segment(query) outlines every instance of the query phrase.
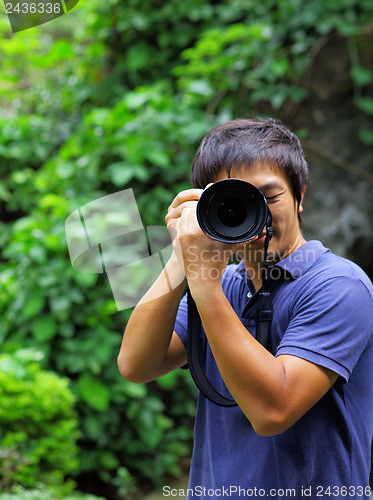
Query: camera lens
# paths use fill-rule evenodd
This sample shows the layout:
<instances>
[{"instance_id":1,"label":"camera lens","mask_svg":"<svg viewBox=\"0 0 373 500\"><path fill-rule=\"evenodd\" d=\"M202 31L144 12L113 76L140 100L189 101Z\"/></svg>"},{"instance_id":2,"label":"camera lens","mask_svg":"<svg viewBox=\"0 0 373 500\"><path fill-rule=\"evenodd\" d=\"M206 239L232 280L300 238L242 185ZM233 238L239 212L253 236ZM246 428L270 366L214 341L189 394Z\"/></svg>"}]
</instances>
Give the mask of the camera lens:
<instances>
[{"instance_id":1,"label":"camera lens","mask_svg":"<svg viewBox=\"0 0 373 500\"><path fill-rule=\"evenodd\" d=\"M218 216L221 222L225 225L230 227L234 227L238 226L243 223L246 217L246 209L245 205L242 201L231 198L225 201L222 201L218 207Z\"/></svg>"},{"instance_id":2,"label":"camera lens","mask_svg":"<svg viewBox=\"0 0 373 500\"><path fill-rule=\"evenodd\" d=\"M225 179L214 183L204 190L197 204L197 216L198 222L201 228L207 235L216 240L228 243L238 243L247 241L261 234L266 223L268 215L270 214L266 200L264 196L256 187L249 183L240 179Z\"/></svg>"}]
</instances>

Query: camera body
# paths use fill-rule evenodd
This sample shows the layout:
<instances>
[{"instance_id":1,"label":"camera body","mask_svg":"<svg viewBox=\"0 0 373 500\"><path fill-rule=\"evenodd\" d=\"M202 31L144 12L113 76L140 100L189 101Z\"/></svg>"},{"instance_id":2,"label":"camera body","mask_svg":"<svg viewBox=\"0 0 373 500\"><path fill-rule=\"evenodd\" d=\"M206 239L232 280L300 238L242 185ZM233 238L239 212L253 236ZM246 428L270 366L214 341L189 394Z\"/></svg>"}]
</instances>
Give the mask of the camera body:
<instances>
[{"instance_id":1,"label":"camera body","mask_svg":"<svg viewBox=\"0 0 373 500\"><path fill-rule=\"evenodd\" d=\"M266 225L271 225L271 214L266 200L262 192L254 186L248 182L240 179L225 179L216 182L208 186L199 198L197 206L197 220L203 232L213 239L226 243L238 243L245 242L261 235Z\"/></svg>"}]
</instances>

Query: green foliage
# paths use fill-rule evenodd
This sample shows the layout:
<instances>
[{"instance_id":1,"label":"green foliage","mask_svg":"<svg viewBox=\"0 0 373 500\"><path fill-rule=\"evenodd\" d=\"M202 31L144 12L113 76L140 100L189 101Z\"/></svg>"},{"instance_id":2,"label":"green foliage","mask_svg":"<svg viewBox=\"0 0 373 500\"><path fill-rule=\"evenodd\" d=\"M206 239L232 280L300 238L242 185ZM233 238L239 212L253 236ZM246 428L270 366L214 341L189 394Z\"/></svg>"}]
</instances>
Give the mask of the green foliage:
<instances>
[{"instance_id":1,"label":"green foliage","mask_svg":"<svg viewBox=\"0 0 373 500\"><path fill-rule=\"evenodd\" d=\"M127 188L133 188L144 225L163 225L167 207L177 192L190 186L188 168L201 135L214 124L247 114L274 114L287 118L295 108L311 98L307 78L320 50L333 38L344 40L350 63L348 78L362 146L373 144L372 109L372 56L370 39L373 4L370 0L319 0L307 3L296 0L228 0L208 1L111 0L106 2L81 0L74 11L46 25L11 36L5 16L0 17L0 49L2 56L0 71L0 248L0 343L3 351L13 351L15 346L36 346L43 355L43 367L70 378L79 418L81 456L78 473L89 474L116 488L121 496L130 496L138 485L161 483L166 475L179 475L183 458L190 455L195 391L187 373L178 371L143 387L122 380L115 365L122 334L130 311L118 312L106 276L80 273L72 268L66 247L65 220L75 209L102 196ZM31 446L20 430L13 446Z\"/></svg>"},{"instance_id":2,"label":"green foliage","mask_svg":"<svg viewBox=\"0 0 373 500\"><path fill-rule=\"evenodd\" d=\"M76 415L74 411L74 399L69 387L69 381L53 373L40 370L39 364L32 360L40 357L40 353L29 350L18 350L12 355L3 353L0 357L0 396L1 400L0 417L0 428L1 432L0 451L1 488L9 490L12 485L18 483L28 488L33 488L40 482L68 492L73 486L72 482L64 484L65 477L76 469L78 464L77 458L78 450L76 443L78 436Z\"/></svg>"},{"instance_id":3,"label":"green foliage","mask_svg":"<svg viewBox=\"0 0 373 500\"><path fill-rule=\"evenodd\" d=\"M19 485L17 485L12 488L10 493L3 493L1 497L4 500L60 500L60 496L54 492L54 490L42 484L37 484L35 488L31 489L26 489ZM72 494L63 495L63 500L104 500L102 497L98 497L93 495L86 495L79 492L71 493Z\"/></svg>"},{"instance_id":4,"label":"green foliage","mask_svg":"<svg viewBox=\"0 0 373 500\"><path fill-rule=\"evenodd\" d=\"M281 114L281 110L291 102L300 103L308 96L307 83L303 78L312 62L318 45L326 41L328 37L336 33L353 41L358 40L369 25L373 7L367 3L361 8L361 2L347 0L343 2L333 0L312 2L307 4L287 0L275 3L271 0L266 2L235 2L241 9L242 21L204 31L196 43L181 54L186 64L177 66L174 71L181 89L196 94L209 110L219 111L228 107L233 110L233 116L250 113L254 110L260 110L271 113ZM365 85L371 81L371 71L366 68L353 68L352 76L356 85Z\"/></svg>"}]
</instances>

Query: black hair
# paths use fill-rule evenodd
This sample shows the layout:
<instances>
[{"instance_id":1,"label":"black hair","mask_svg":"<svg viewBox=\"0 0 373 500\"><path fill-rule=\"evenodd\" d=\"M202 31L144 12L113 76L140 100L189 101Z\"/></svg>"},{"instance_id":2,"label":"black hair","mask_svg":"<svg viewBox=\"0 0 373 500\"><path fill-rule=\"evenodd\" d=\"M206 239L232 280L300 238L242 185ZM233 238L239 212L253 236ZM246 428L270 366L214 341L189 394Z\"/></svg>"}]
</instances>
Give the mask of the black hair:
<instances>
[{"instance_id":1,"label":"black hair","mask_svg":"<svg viewBox=\"0 0 373 500\"><path fill-rule=\"evenodd\" d=\"M232 167L249 166L260 160L279 167L288 178L292 187L293 195L299 206L302 198L302 192L308 181L308 169L306 160L298 137L279 121L272 119L257 118L253 119L237 119L214 127L207 132L202 141L193 160L191 167L192 171L192 186L203 189L208 184L215 181L221 172L225 169L229 178Z\"/></svg>"}]
</instances>

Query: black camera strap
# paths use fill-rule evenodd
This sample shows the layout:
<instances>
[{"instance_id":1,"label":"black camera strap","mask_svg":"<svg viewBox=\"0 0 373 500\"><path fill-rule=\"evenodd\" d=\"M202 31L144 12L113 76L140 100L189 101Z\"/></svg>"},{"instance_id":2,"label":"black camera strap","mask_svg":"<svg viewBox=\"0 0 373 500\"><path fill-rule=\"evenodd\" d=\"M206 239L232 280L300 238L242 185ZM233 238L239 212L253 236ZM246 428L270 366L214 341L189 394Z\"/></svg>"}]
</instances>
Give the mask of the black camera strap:
<instances>
[{"instance_id":1,"label":"black camera strap","mask_svg":"<svg viewBox=\"0 0 373 500\"><path fill-rule=\"evenodd\" d=\"M188 364L193 379L197 387L204 396L210 401L218 406L227 407L233 407L238 405L233 399L227 398L218 392L209 381L205 370L203 358L203 343L201 322L195 302L188 289L187 295L188 315L187 350ZM263 346L267 348L268 340L271 326L273 311L271 295L269 291L268 256L267 257L269 241L272 239L271 215L269 214L267 219L266 236L264 244L264 255L262 277L262 286L259 295L256 322L256 338Z\"/></svg>"},{"instance_id":2,"label":"black camera strap","mask_svg":"<svg viewBox=\"0 0 373 500\"><path fill-rule=\"evenodd\" d=\"M203 352L201 322L195 302L188 289L187 295L188 313L188 325L187 348L188 365L193 379L197 387L204 396L213 403L219 406L226 407L230 407L237 406L237 403L232 399L227 398L218 392L212 385L207 377L204 365L202 353Z\"/></svg>"},{"instance_id":3,"label":"black camera strap","mask_svg":"<svg viewBox=\"0 0 373 500\"><path fill-rule=\"evenodd\" d=\"M272 229L272 218L270 212L267 219L266 236L264 246L264 254L262 274L262 286L259 292L259 299L257 308L256 323L256 331L255 336L258 342L266 348L268 348L268 343L273 315L273 307L271 294L269 290L269 273L268 268L269 264L268 259L268 246L273 234Z\"/></svg>"}]
</instances>

